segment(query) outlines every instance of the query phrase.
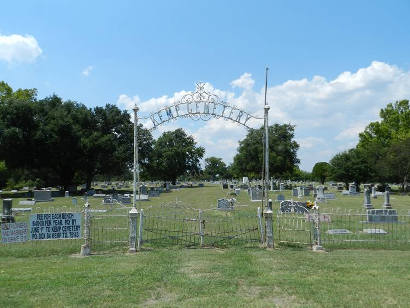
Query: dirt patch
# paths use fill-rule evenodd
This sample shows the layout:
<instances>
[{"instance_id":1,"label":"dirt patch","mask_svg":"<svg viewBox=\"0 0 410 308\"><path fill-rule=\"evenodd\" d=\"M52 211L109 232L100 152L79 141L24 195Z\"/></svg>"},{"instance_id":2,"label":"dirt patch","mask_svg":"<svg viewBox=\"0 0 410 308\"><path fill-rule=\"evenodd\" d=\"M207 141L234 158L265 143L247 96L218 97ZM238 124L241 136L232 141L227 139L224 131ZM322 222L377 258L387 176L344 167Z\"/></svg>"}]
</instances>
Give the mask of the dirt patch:
<instances>
[{"instance_id":1,"label":"dirt patch","mask_svg":"<svg viewBox=\"0 0 410 308\"><path fill-rule=\"evenodd\" d=\"M141 307L149 307L166 304L176 300L177 296L177 295L166 291L164 288L159 288L152 291L151 292L151 297L141 304Z\"/></svg>"}]
</instances>

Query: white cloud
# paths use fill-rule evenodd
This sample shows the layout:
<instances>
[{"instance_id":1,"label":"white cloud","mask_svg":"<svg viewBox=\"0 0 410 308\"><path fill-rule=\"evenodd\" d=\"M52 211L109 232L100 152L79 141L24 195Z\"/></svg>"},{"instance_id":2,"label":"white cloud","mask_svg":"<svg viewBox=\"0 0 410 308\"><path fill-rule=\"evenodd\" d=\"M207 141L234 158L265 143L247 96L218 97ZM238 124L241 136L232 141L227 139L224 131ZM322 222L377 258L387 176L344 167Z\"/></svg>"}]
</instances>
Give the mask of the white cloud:
<instances>
[{"instance_id":1,"label":"white cloud","mask_svg":"<svg viewBox=\"0 0 410 308\"><path fill-rule=\"evenodd\" d=\"M0 59L9 63L34 62L42 53L42 50L39 46L38 42L34 37L30 35L25 35L14 34L10 35L0 35Z\"/></svg>"},{"instance_id":2,"label":"white cloud","mask_svg":"<svg viewBox=\"0 0 410 308\"><path fill-rule=\"evenodd\" d=\"M94 68L94 67L90 65L86 67L82 72L83 75L87 77L88 77L91 72Z\"/></svg>"},{"instance_id":3,"label":"white cloud","mask_svg":"<svg viewBox=\"0 0 410 308\"><path fill-rule=\"evenodd\" d=\"M231 86L234 87L243 88L241 89L249 90L253 88L255 82L254 81L252 78L252 75L249 73L244 73L240 78L235 80L231 82Z\"/></svg>"},{"instance_id":4,"label":"white cloud","mask_svg":"<svg viewBox=\"0 0 410 308\"><path fill-rule=\"evenodd\" d=\"M311 137L308 137L304 138L297 138L296 140L297 142L300 146L300 148L304 148L308 149L313 147L317 145L325 143L325 141L323 138Z\"/></svg>"},{"instance_id":5,"label":"white cloud","mask_svg":"<svg viewBox=\"0 0 410 308\"><path fill-rule=\"evenodd\" d=\"M354 72L343 72L333 79L329 80L322 76L315 76L311 79L289 80L281 84L268 87L267 99L270 106L269 123L289 123L295 126L295 138L300 144L298 155L301 160L301 168L305 170L311 170L316 161L328 161L331 156L356 144L358 133L362 131L368 123L379 119L379 110L395 100L410 98L410 71L404 71L396 66L381 62L374 61L367 67L361 68ZM206 148L206 156L216 155L223 158L228 162L232 161L233 156L236 152L238 141L246 135L246 129L231 122L224 121L220 119L213 119L204 123L189 128L198 142ZM214 89L211 84L207 84L206 89L215 93L232 105L237 106L259 117L263 116L264 88L254 89L254 81L250 73L244 73L241 77L231 82L231 87L243 89L238 95L229 90ZM167 105L171 105L189 92L185 91L176 92L171 96L164 96L142 101L137 100L141 113L147 115ZM133 102L133 99L125 95L121 95L118 100L119 104L126 98ZM256 128L262 125L263 121L255 121L251 126ZM185 121L176 123L184 128L188 128ZM127 108L134 106L129 104Z\"/></svg>"}]
</instances>

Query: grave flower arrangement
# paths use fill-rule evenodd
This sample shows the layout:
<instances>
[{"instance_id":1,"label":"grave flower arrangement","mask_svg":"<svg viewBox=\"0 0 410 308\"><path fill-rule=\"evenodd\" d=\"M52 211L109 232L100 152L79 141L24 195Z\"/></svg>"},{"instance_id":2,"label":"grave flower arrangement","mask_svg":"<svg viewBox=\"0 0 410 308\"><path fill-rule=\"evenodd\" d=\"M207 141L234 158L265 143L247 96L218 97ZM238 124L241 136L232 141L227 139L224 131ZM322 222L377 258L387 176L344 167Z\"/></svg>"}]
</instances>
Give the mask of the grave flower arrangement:
<instances>
[{"instance_id":1,"label":"grave flower arrangement","mask_svg":"<svg viewBox=\"0 0 410 308\"><path fill-rule=\"evenodd\" d=\"M312 209L315 204L314 203L314 202L309 201L308 200L306 204L307 208Z\"/></svg>"}]
</instances>

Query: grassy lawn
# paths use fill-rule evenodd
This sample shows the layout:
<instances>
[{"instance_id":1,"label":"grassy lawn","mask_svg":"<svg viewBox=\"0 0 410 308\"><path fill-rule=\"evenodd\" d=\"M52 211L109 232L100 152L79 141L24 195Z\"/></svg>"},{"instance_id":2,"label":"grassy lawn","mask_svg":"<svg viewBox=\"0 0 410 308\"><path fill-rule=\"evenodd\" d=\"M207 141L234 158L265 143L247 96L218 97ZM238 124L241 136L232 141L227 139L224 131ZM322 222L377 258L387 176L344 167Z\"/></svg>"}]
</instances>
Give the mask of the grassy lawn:
<instances>
[{"instance_id":1,"label":"grassy lawn","mask_svg":"<svg viewBox=\"0 0 410 308\"><path fill-rule=\"evenodd\" d=\"M85 306L150 307L271 307L275 306L284 307L356 307L409 306L410 288L410 251L356 250L338 250L327 253L314 253L308 250L284 249L272 250L231 248L226 250L216 249L164 249L148 250L132 255L121 254L96 256L81 258L69 256L53 256L37 258L22 258L0 257L0 307L78 307Z\"/></svg>"},{"instance_id":2,"label":"grassy lawn","mask_svg":"<svg viewBox=\"0 0 410 308\"><path fill-rule=\"evenodd\" d=\"M410 259L409 242L404 250L359 249L338 249L334 247L327 253L315 253L306 248L282 247L272 250L236 245L225 248L189 248L144 244L142 251L134 255L125 254L126 245L117 251L108 250L101 254L98 250L91 257L81 258L71 254L79 252L82 240L59 240L30 242L19 244L0 245L0 307L79 307L83 306L132 307L249 307L341 307L382 307L387 306L410 307ZM231 218L233 214L243 218L255 216L259 202L250 202L246 192L240 192L236 213L215 211L217 198L229 197L227 191L218 186L210 186L203 188L184 189L163 194L159 197L137 204L146 213L161 215L173 212L178 207L178 211L187 217L195 217L201 208L208 220ZM362 210L363 196L342 196L337 193L337 199L321 204L321 210L331 212L338 208L343 210ZM81 211L83 202L78 196L79 204L76 208L71 205L71 198L58 198L53 202L37 203L35 211ZM123 217L115 218L111 226L128 226L127 208L104 206L101 199L89 198L92 209L108 209L107 214L122 213ZM392 195L391 203L400 213L407 214L410 208L410 196ZM372 199L375 208L382 208L383 198ZM127 242L128 230L114 231ZM409 223L400 223L399 227L409 233ZM27 221L28 215L17 216L17 221ZM274 200L279 192L271 192L271 196ZM290 198L290 191L285 191L285 197ZM108 220L101 220L101 225L107 225ZM19 207L17 198L13 207ZM313 200L312 196L301 200ZM280 205L274 202L275 209Z\"/></svg>"}]
</instances>

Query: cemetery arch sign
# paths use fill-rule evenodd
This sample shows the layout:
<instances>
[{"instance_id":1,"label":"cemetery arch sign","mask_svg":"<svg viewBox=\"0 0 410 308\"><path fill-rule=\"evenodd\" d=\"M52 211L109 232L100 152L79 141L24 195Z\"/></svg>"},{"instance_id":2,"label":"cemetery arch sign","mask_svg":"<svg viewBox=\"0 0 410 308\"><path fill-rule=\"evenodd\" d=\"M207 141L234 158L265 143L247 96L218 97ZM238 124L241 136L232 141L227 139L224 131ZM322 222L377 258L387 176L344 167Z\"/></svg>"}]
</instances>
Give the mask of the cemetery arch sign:
<instances>
[{"instance_id":1,"label":"cemetery arch sign","mask_svg":"<svg viewBox=\"0 0 410 308\"><path fill-rule=\"evenodd\" d=\"M226 120L230 120L243 126L250 130L249 120L262 120L265 118L258 118L245 111L233 106L222 100L216 95L205 90L205 83L199 81L196 85L196 90L186 94L178 101L173 104L173 105L162 108L146 117L138 119L148 119L152 124L151 130L155 129L163 124L177 119L178 118L190 118L194 120L200 120L207 121L212 118L221 118Z\"/></svg>"},{"instance_id":2,"label":"cemetery arch sign","mask_svg":"<svg viewBox=\"0 0 410 308\"><path fill-rule=\"evenodd\" d=\"M271 214L272 210L268 205L269 155L268 138L268 115L270 107L266 104L267 84L267 80L268 68L266 68L265 97L264 114L263 118L256 117L238 107L232 106L222 100L216 95L205 90L205 83L201 82L196 83L196 91L185 94L181 99L170 106L165 107L151 114L147 117L138 118L138 107L135 105L133 109L134 113L134 164L133 173L134 177L133 194L133 207L132 211L136 211L137 185L139 181L138 144L137 134L138 120L144 119L145 120L149 119L152 123L151 131L165 123L181 118L190 118L194 120L202 120L206 121L212 118L219 118L232 121L241 125L248 129L251 129L248 122L251 120L264 120L264 147L263 151L264 161L264 179L263 183L264 199L262 202L262 209L264 201Z\"/></svg>"}]
</instances>

